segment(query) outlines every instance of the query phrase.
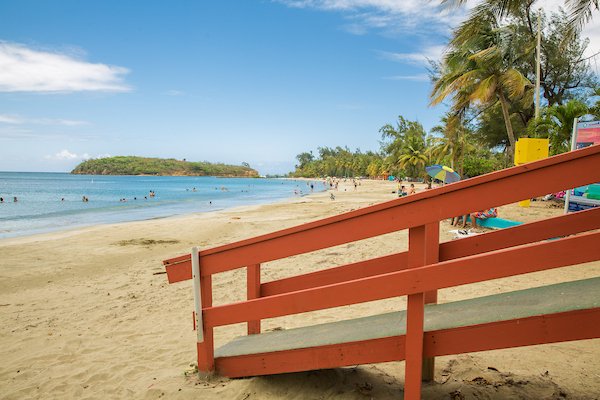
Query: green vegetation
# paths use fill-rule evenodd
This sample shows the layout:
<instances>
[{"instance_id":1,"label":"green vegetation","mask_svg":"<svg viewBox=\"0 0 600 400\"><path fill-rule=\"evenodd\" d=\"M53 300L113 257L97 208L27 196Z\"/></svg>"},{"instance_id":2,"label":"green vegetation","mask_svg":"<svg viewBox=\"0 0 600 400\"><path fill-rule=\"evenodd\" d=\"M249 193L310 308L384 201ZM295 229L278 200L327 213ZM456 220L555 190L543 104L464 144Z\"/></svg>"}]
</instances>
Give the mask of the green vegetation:
<instances>
[{"instance_id":1,"label":"green vegetation","mask_svg":"<svg viewBox=\"0 0 600 400\"><path fill-rule=\"evenodd\" d=\"M197 162L190 162L183 160L138 157L132 156L117 156L113 157L87 160L79 164L71 173L76 174L119 175L151 175L174 176L215 176L238 177L257 177L258 173L247 164L240 166L228 165L219 163Z\"/></svg>"},{"instance_id":2,"label":"green vegetation","mask_svg":"<svg viewBox=\"0 0 600 400\"><path fill-rule=\"evenodd\" d=\"M473 8L469 18L456 28L451 37L442 61L431 63L430 75L432 80L431 105L444 102L449 108L439 124L427 132L418 121L409 121L400 115L395 125L385 124L379 131L381 139L379 152L352 152L347 148L319 148L316 158L311 151L300 154L293 176L358 176L381 177L390 175L420 179L426 179L424 166L438 163L449 166L466 178L512 166L516 141L521 137L549 138L551 155L569 151L571 130L574 118L585 120L600 119L600 83L590 64L591 58L583 56L589 41L581 38L579 28L589 17L589 11L598 8L598 1L572 1L568 14L563 11L549 15L539 10L535 0L482 0ZM534 109L537 21L539 15L541 23L541 104L540 117L536 119ZM445 0L450 4L460 4L465 0Z\"/></svg>"}]
</instances>

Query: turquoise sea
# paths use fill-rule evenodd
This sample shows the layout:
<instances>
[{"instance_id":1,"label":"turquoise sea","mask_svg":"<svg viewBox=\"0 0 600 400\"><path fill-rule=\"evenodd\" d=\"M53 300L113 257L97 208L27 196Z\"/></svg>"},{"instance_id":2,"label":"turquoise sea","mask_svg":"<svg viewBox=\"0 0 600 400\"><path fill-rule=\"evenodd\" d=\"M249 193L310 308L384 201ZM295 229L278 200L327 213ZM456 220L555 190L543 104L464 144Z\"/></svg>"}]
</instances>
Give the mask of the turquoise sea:
<instances>
[{"instance_id":1,"label":"turquoise sea","mask_svg":"<svg viewBox=\"0 0 600 400\"><path fill-rule=\"evenodd\" d=\"M12 237L99 224L150 219L197 212L208 212L237 206L270 203L310 192L310 188L306 181L275 179L197 177L123 176L72 175L67 173L42 173L0 172L0 196L4 200L0 205L0 238ZM323 185L314 182L314 190L323 190ZM83 201L84 196L90 200Z\"/></svg>"}]
</instances>

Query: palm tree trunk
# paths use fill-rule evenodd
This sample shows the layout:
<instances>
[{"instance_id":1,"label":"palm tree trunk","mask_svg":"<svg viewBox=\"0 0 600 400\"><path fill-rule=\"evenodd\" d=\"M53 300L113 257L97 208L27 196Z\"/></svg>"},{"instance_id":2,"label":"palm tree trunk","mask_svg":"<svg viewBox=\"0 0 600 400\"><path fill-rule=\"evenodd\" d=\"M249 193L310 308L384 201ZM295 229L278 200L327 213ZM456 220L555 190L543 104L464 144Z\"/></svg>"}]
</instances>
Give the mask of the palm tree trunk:
<instances>
[{"instance_id":1,"label":"palm tree trunk","mask_svg":"<svg viewBox=\"0 0 600 400\"><path fill-rule=\"evenodd\" d=\"M509 148L508 146L507 151L509 158L509 160L511 167L514 161L515 138L510 118L508 106L508 102L501 90L498 93L498 97L501 104L502 111L505 122L509 143Z\"/></svg>"}]
</instances>

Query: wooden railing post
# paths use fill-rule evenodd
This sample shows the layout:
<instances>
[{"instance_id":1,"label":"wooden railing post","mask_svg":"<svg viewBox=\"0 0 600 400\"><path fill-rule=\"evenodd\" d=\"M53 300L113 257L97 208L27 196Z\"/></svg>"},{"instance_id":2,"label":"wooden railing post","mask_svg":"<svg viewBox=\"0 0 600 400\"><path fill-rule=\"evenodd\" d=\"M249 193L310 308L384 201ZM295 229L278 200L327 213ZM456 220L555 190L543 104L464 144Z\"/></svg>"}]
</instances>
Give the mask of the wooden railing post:
<instances>
[{"instance_id":1,"label":"wooden railing post","mask_svg":"<svg viewBox=\"0 0 600 400\"><path fill-rule=\"evenodd\" d=\"M407 312L405 372L405 400L421 400L421 382L424 377L433 377L433 359L423 362L424 306L426 302L437 301L437 292L417 293L408 296ZM439 255L439 223L434 223L409 229L408 268L416 268L434 262ZM426 374L422 373L426 366Z\"/></svg>"},{"instance_id":2,"label":"wooden railing post","mask_svg":"<svg viewBox=\"0 0 600 400\"><path fill-rule=\"evenodd\" d=\"M247 265L247 300L254 299L261 297L260 289L261 285L260 268L260 264ZM259 320L247 321L247 330L248 334L256 334L260 333L261 329L261 321Z\"/></svg>"},{"instance_id":3,"label":"wooden railing post","mask_svg":"<svg viewBox=\"0 0 600 400\"><path fill-rule=\"evenodd\" d=\"M439 222L435 223L427 224L425 228L425 239L426 247L424 265L434 264L439 262ZM422 375L422 381L429 382L434 380L435 358L423 358ZM436 304L438 295L437 290L433 290L425 293L424 300L424 304Z\"/></svg>"},{"instance_id":4,"label":"wooden railing post","mask_svg":"<svg viewBox=\"0 0 600 400\"><path fill-rule=\"evenodd\" d=\"M198 247L193 247L191 252L193 289L195 308L195 322L197 333L197 349L198 371L208 373L214 371L214 349L213 328L204 323L204 315L202 309L212 307L212 285L211 276L202 277L200 271L200 259Z\"/></svg>"}]
</instances>

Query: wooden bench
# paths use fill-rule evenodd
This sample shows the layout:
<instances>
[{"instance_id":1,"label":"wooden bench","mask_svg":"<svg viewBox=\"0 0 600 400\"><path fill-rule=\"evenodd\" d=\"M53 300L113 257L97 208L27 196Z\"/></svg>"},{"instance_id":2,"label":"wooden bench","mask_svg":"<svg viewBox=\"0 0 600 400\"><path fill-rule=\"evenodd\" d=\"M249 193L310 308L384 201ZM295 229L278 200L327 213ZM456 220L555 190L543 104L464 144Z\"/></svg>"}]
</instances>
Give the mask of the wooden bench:
<instances>
[{"instance_id":1,"label":"wooden bench","mask_svg":"<svg viewBox=\"0 0 600 400\"><path fill-rule=\"evenodd\" d=\"M600 277L569 282L441 304L425 305L424 331L426 338L424 352L430 356L439 356L446 352L438 346L427 344L436 340L444 342L444 334L462 327L464 335L469 328L479 334L495 338L499 333L508 329L518 329L519 325L537 325L542 333L536 340L529 340L518 343L511 342L509 347L545 343L600 337ZM374 346L377 340L403 342L406 331L406 310L367 317L239 337L215 350L215 361L218 371L224 371L229 377L235 377L302 371L306 366L301 363L291 362L284 356L291 351L304 352L309 357L320 352L326 354L326 347L342 352L367 342ZM326 368L358 364L356 356L349 350L346 364L340 364L338 359L323 357L320 364L310 364L309 369ZM369 363L403 360L405 356L402 345L396 345L396 351L382 353L378 359L368 354ZM480 350L481 343L486 341L484 336L481 340L464 343L463 352ZM564 330L547 329L552 325L564 323L570 321ZM583 316L588 323L572 325L577 316ZM255 369L247 366L261 364L263 368Z\"/></svg>"}]
</instances>

